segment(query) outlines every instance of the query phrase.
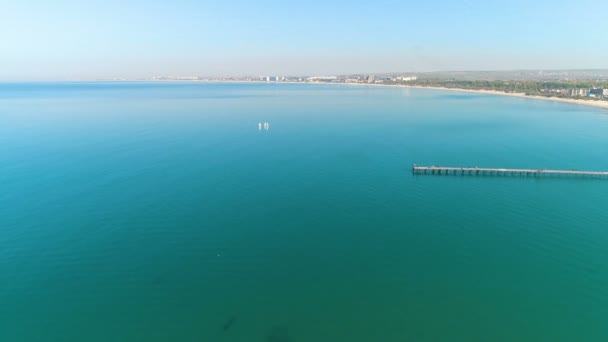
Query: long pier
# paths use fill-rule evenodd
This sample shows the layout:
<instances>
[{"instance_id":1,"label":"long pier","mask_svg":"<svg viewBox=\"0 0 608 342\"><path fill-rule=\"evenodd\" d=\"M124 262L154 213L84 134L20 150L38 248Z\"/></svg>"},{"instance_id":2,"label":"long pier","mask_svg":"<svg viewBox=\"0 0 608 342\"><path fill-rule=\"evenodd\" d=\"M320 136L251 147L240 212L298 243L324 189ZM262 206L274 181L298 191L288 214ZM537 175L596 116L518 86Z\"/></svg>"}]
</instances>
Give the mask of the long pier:
<instances>
[{"instance_id":1,"label":"long pier","mask_svg":"<svg viewBox=\"0 0 608 342\"><path fill-rule=\"evenodd\" d=\"M589 171L569 170L526 169L491 168L467 167L454 167L432 166L419 166L415 164L412 167L413 174L451 175L494 175L517 176L540 176L544 175L551 176L569 176L608 177L608 172Z\"/></svg>"}]
</instances>

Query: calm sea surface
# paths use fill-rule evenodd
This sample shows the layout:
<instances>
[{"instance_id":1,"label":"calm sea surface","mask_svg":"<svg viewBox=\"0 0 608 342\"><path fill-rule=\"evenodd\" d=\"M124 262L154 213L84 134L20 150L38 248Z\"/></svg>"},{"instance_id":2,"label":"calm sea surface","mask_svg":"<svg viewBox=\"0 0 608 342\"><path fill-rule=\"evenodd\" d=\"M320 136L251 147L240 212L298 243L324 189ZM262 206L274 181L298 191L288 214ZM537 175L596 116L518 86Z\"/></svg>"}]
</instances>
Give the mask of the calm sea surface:
<instances>
[{"instance_id":1,"label":"calm sea surface","mask_svg":"<svg viewBox=\"0 0 608 342\"><path fill-rule=\"evenodd\" d=\"M284 84L104 83L0 84L0 341L219 341L301 342L348 341L608 341L608 180L573 178L478 177L411 175L411 164L493 167L608 170L608 110L526 99L427 90ZM258 122L269 122L269 130L258 130Z\"/></svg>"}]
</instances>

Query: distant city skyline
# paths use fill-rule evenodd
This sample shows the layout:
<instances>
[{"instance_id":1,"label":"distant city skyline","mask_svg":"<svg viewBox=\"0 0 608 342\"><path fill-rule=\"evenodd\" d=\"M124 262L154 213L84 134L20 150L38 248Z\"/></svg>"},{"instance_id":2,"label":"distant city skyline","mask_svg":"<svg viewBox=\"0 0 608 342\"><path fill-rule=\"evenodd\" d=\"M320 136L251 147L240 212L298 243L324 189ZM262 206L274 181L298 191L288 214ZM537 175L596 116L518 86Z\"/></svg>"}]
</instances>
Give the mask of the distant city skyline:
<instances>
[{"instance_id":1,"label":"distant city skyline","mask_svg":"<svg viewBox=\"0 0 608 342\"><path fill-rule=\"evenodd\" d=\"M466 70L565 69L608 69L608 21L596 1L569 2L540 0L533 2L517 0L497 5L488 1L470 1L458 2L439 0L433 2L361 1L339 1L327 2L315 0L293 4L269 1L131 1L124 3L116 0L83 2L61 0L53 2L34 1L3 1L0 17L0 81L104 79L119 78L148 78L161 75L226 77L248 75L333 75L337 74Z\"/></svg>"}]
</instances>

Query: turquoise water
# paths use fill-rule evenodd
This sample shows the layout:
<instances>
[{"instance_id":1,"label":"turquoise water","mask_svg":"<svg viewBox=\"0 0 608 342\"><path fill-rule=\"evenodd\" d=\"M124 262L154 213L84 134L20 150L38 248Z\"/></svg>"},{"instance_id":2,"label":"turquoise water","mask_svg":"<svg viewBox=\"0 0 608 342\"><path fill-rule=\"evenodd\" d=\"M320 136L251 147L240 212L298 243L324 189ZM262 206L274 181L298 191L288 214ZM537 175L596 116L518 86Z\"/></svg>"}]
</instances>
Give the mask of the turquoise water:
<instances>
[{"instance_id":1,"label":"turquoise water","mask_svg":"<svg viewBox=\"0 0 608 342\"><path fill-rule=\"evenodd\" d=\"M463 166L608 170L608 111L545 101L429 90L286 84L100 83L0 84L0 341L384 341L607 341L608 333L608 180L573 178L470 177L411 175L411 163ZM270 122L270 130L258 130L258 122Z\"/></svg>"}]
</instances>

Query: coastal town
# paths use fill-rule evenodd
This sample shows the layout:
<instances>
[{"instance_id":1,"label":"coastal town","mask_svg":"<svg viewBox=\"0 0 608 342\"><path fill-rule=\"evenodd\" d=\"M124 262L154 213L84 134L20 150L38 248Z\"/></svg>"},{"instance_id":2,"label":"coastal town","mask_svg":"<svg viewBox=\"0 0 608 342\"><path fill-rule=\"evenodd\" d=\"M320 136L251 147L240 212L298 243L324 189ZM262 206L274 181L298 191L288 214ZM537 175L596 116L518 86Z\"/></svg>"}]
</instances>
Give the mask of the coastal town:
<instances>
[{"instance_id":1,"label":"coastal town","mask_svg":"<svg viewBox=\"0 0 608 342\"><path fill-rule=\"evenodd\" d=\"M608 101L608 70L570 71L534 71L502 72L498 71L480 72L443 72L409 73L367 74L304 76L284 76L272 75L229 77L171 76L160 76L152 77L151 81L185 81L218 82L306 83L331 84L382 85L442 88L465 90L489 91L510 94L520 94L540 97L598 101Z\"/></svg>"}]
</instances>

